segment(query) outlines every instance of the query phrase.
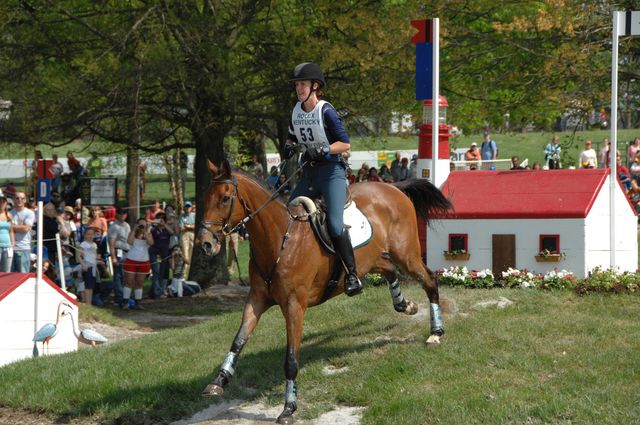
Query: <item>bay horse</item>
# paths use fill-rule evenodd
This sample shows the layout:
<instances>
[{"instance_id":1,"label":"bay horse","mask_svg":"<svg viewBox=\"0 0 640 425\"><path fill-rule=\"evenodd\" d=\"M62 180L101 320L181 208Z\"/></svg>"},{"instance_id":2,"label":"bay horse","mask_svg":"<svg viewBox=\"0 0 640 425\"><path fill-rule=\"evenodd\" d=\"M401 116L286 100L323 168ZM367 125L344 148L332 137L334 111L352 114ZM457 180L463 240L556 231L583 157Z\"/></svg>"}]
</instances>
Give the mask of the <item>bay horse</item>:
<instances>
[{"instance_id":1,"label":"bay horse","mask_svg":"<svg viewBox=\"0 0 640 425\"><path fill-rule=\"evenodd\" d=\"M286 321L287 343L285 358L285 405L276 422L283 424L293 424L293 414L297 408L297 393L295 381L298 372L304 313L307 309L326 301L325 290L336 258L322 247L308 223L308 213L295 214L301 207L291 210L258 180L240 171L232 171L228 162L224 161L218 166L209 161L211 180L205 195L203 221L197 240L207 255L218 255L225 235L242 221L250 235L250 256L249 269L250 289L245 303L241 325L215 379L203 391L203 396L222 396L225 386L233 376L239 354L254 330L262 314L273 305L278 305ZM420 282L429 299L431 316L431 331L427 344L438 344L444 333L437 285L421 259L416 212L427 219L430 214L447 210L452 206L439 190L426 180L418 179L394 184L384 183L361 183L349 186L351 198L373 226L373 236L370 242L355 251L358 275L363 276L368 273L381 273L388 282L396 311L414 315L418 309L416 304L405 299L401 293L396 274L396 265ZM343 285L339 285L331 296L343 293Z\"/></svg>"}]
</instances>

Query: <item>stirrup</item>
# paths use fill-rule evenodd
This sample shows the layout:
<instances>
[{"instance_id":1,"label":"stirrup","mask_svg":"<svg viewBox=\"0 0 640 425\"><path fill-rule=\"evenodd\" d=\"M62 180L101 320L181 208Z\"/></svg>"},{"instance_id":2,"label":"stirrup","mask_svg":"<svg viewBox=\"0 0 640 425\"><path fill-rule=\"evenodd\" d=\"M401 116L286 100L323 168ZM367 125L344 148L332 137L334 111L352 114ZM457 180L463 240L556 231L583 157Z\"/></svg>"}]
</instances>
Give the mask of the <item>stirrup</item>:
<instances>
[{"instance_id":1,"label":"stirrup","mask_svg":"<svg viewBox=\"0 0 640 425\"><path fill-rule=\"evenodd\" d=\"M345 294L350 297L360 294L363 290L363 286L359 278L354 274L349 274L345 276ZM355 284L353 283L355 278Z\"/></svg>"}]
</instances>

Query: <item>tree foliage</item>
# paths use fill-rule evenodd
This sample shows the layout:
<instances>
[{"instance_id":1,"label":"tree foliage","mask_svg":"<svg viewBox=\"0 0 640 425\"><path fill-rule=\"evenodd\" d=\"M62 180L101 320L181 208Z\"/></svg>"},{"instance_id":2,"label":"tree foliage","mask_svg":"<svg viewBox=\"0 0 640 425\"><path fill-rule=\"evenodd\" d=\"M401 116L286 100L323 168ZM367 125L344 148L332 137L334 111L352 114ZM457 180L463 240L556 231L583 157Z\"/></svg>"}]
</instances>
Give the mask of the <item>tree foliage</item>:
<instances>
[{"instance_id":1,"label":"tree foliage","mask_svg":"<svg viewBox=\"0 0 640 425\"><path fill-rule=\"evenodd\" d=\"M196 199L199 217L203 210L203 195L208 183L207 160L220 161L224 156L225 138L232 136L251 142L253 153L259 153L265 137L281 149L285 140L290 114L295 98L287 76L298 62L317 61L326 72L326 97L342 112L350 131L382 133L393 111L418 115L422 109L414 96L414 46L409 42L414 32L410 19L441 17L441 86L450 103L450 122L473 132L486 123L499 128L508 112L515 127L534 125L547 128L567 108L584 118L592 108L605 104L609 96L611 10L628 5L610 0L595 2L583 0L494 1L338 0L331 2L306 2L299 0L156 0L106 0L98 3L87 0L9 0L0 5L0 98L12 100L11 118L0 122L0 141L59 146L76 139L110 141L114 152L126 152L131 159L138 150L155 153L194 147L196 151ZM637 48L628 40L622 40L621 51L625 59L621 71L621 85L626 91L627 111L634 110L638 89L635 67ZM225 279L226 267L214 263L214 279ZM207 263L191 269L206 274Z\"/></svg>"}]
</instances>

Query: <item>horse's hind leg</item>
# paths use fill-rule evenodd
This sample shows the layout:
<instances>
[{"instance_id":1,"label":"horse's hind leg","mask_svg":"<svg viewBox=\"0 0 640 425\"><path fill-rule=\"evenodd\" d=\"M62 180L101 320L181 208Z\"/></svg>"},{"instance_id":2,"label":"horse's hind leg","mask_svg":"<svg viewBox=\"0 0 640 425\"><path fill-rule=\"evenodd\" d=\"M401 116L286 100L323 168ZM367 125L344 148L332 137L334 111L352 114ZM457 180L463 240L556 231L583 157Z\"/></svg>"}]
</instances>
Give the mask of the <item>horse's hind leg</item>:
<instances>
[{"instance_id":1,"label":"horse's hind leg","mask_svg":"<svg viewBox=\"0 0 640 425\"><path fill-rule=\"evenodd\" d=\"M411 276L419 281L422 287L426 292L430 302L430 335L427 340L427 344L438 344L445 332L441 309L439 301L439 293L438 288L432 273L427 269L418 256L416 258L410 259L404 263L405 269Z\"/></svg>"},{"instance_id":2,"label":"horse's hind leg","mask_svg":"<svg viewBox=\"0 0 640 425\"><path fill-rule=\"evenodd\" d=\"M243 316L241 325L232 343L231 348L224 361L215 379L203 390L202 395L206 397L217 396L223 395L225 386L233 376L238 357L240 353L256 326L260 317L271 305L266 303L263 298L251 290L244 308Z\"/></svg>"}]
</instances>

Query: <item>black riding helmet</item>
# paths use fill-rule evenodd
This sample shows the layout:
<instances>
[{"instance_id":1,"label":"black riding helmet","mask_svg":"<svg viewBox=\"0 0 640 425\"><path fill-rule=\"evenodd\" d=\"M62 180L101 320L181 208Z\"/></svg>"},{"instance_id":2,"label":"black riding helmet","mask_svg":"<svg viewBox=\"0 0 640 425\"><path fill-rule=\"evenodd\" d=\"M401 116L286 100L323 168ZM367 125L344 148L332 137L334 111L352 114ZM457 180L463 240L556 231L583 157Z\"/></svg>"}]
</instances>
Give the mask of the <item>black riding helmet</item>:
<instances>
[{"instance_id":1,"label":"black riding helmet","mask_svg":"<svg viewBox=\"0 0 640 425\"><path fill-rule=\"evenodd\" d=\"M293 69L292 74L290 81L308 80L315 81L319 83L320 87L324 87L326 84L323 73L319 65L312 63L308 62L299 64Z\"/></svg>"}]
</instances>

